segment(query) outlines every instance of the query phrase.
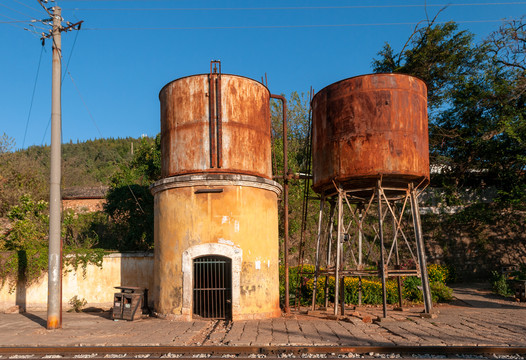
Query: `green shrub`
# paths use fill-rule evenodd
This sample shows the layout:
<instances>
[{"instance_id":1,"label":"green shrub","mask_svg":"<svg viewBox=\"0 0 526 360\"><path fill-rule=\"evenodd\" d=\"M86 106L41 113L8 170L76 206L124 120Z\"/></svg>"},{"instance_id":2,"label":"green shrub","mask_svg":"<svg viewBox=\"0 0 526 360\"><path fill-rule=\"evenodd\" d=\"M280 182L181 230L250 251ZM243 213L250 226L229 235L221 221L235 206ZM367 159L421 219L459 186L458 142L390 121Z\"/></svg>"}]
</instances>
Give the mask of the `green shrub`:
<instances>
[{"instance_id":1,"label":"green shrub","mask_svg":"<svg viewBox=\"0 0 526 360\"><path fill-rule=\"evenodd\" d=\"M68 302L72 307L72 311L77 312L77 313L81 312L83 308L87 303L87 302L84 298L80 299L79 299L76 294L75 296L71 298Z\"/></svg>"},{"instance_id":2,"label":"green shrub","mask_svg":"<svg viewBox=\"0 0 526 360\"><path fill-rule=\"evenodd\" d=\"M413 302L423 302L423 297L421 288L422 284L420 278L411 276L413 277L405 277L403 280L403 289L402 294L404 299Z\"/></svg>"},{"instance_id":3,"label":"green shrub","mask_svg":"<svg viewBox=\"0 0 526 360\"><path fill-rule=\"evenodd\" d=\"M436 303L443 302L448 302L453 300L453 294L452 289L448 287L444 284L440 282L432 282L434 283L430 283L430 288L432 297L432 301Z\"/></svg>"},{"instance_id":4,"label":"green shrub","mask_svg":"<svg viewBox=\"0 0 526 360\"><path fill-rule=\"evenodd\" d=\"M505 275L496 271L492 271L492 284L493 292L494 292L502 296L512 296L513 294L512 290L511 290L507 279Z\"/></svg>"},{"instance_id":5,"label":"green shrub","mask_svg":"<svg viewBox=\"0 0 526 360\"><path fill-rule=\"evenodd\" d=\"M34 201L30 195L24 195L19 199L18 204L11 207L7 214L11 224L10 229L0 236L0 251L5 252L0 259L0 284L3 285L7 281L11 292L15 290L18 282L29 286L48 270L48 239L49 225L48 204L44 201ZM88 262L101 267L105 250L93 248L97 242L97 237L89 228L92 215L86 220L82 215L74 215L69 212L64 212L64 219L62 230L62 236L64 240L62 261L65 269L70 264L76 270L80 265L85 272Z\"/></svg>"},{"instance_id":6,"label":"green shrub","mask_svg":"<svg viewBox=\"0 0 526 360\"><path fill-rule=\"evenodd\" d=\"M314 276L315 268L311 265L305 265L301 271L299 266L289 268L289 287L291 303L294 303L296 294L300 296L302 305L310 305L312 301L312 297L314 285ZM434 302L452 301L452 290L444 284L450 273L447 267L441 265L431 264L428 268L432 298ZM362 304L381 305L383 301L382 286L380 279L376 277L363 277L361 282L362 296ZM420 277L406 277L402 279L403 286L401 291L404 299L411 302L423 302ZM345 302L348 304L357 304L360 288L360 282L358 277L345 277L344 283L345 289ZM398 298L397 279L387 279L386 285L387 303L392 304L398 303ZM316 304L323 304L325 297L325 290L326 276L320 276L317 281ZM335 277L329 276L327 280L328 301L334 302L335 284ZM284 268L280 266L280 290L281 300L284 301Z\"/></svg>"},{"instance_id":7,"label":"green shrub","mask_svg":"<svg viewBox=\"0 0 526 360\"><path fill-rule=\"evenodd\" d=\"M429 282L431 283L438 282L444 284L450 279L450 272L448 267L441 265L435 264L431 264L427 266Z\"/></svg>"}]
</instances>

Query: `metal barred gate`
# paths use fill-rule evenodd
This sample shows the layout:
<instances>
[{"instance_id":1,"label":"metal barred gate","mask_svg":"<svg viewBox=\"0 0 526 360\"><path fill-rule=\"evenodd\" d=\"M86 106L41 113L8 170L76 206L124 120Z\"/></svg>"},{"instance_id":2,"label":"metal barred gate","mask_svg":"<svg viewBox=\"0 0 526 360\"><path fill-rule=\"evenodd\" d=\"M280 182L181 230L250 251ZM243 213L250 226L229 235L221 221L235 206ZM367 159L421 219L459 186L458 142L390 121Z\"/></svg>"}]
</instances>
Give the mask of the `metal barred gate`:
<instances>
[{"instance_id":1,"label":"metal barred gate","mask_svg":"<svg viewBox=\"0 0 526 360\"><path fill-rule=\"evenodd\" d=\"M232 276L232 272L231 259L221 256L209 255L193 259L193 315L204 318L231 320L232 314L232 292L231 288Z\"/></svg>"}]
</instances>

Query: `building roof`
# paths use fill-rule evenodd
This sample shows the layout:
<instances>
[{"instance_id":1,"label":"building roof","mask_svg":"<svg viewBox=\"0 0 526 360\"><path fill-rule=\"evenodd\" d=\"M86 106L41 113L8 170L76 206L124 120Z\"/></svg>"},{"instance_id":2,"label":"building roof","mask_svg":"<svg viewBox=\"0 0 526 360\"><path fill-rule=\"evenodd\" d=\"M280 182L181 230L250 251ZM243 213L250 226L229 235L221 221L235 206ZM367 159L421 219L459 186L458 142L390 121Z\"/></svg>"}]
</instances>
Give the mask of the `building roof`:
<instances>
[{"instance_id":1,"label":"building roof","mask_svg":"<svg viewBox=\"0 0 526 360\"><path fill-rule=\"evenodd\" d=\"M104 199L109 190L109 186L99 186L95 187L74 187L66 188L62 190L62 200L86 199Z\"/></svg>"}]
</instances>

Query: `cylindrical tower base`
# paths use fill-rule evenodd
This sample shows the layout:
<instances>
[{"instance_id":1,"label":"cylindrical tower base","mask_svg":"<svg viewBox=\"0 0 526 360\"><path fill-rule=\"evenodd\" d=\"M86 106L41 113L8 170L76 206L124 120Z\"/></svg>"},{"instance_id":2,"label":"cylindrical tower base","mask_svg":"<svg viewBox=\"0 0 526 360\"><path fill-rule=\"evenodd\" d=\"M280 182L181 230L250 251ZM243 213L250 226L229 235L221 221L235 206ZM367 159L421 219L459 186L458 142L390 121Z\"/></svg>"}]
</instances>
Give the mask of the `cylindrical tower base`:
<instances>
[{"instance_id":1,"label":"cylindrical tower base","mask_svg":"<svg viewBox=\"0 0 526 360\"><path fill-rule=\"evenodd\" d=\"M155 312L162 317L185 320L202 317L209 318L224 318L233 320L270 318L280 316L279 297L279 267L278 214L277 199L281 191L280 185L273 181L255 176L224 174L201 174L176 176L162 179L151 186L155 199L155 254L153 299Z\"/></svg>"}]
</instances>

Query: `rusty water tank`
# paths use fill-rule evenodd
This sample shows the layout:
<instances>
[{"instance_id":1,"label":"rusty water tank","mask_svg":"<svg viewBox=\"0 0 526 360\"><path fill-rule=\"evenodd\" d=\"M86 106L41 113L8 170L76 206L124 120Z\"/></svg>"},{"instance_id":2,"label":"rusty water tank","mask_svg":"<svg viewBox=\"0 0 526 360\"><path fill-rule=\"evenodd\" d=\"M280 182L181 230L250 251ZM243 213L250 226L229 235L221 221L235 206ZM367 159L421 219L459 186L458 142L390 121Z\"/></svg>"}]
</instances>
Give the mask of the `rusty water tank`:
<instances>
[{"instance_id":1,"label":"rusty water tank","mask_svg":"<svg viewBox=\"0 0 526 360\"><path fill-rule=\"evenodd\" d=\"M269 91L263 84L251 79L235 75L221 74L210 83L210 74L204 74L180 78L167 84L160 92L161 116L162 177L198 173L232 173L253 175L272 180ZM210 111L210 101L216 102ZM210 97L210 88L213 93Z\"/></svg>"},{"instance_id":2,"label":"rusty water tank","mask_svg":"<svg viewBox=\"0 0 526 360\"><path fill-rule=\"evenodd\" d=\"M313 164L314 190L320 192L334 188L333 181L340 184L347 189L357 189L374 187L381 178L383 187L406 187L411 182L429 181L429 159L427 101L427 89L424 82L412 76L397 74L372 74L349 78L330 85L318 92L312 99L313 123Z\"/></svg>"},{"instance_id":3,"label":"rusty water tank","mask_svg":"<svg viewBox=\"0 0 526 360\"><path fill-rule=\"evenodd\" d=\"M160 92L161 122L162 178L150 187L154 197L154 284L152 292L155 312L161 316L174 319L217 318L231 320L262 319L280 316L279 297L279 255L278 200L282 187L272 179L270 116L270 91L259 82L240 76L212 72L208 74L188 76L168 83Z\"/></svg>"}]
</instances>

